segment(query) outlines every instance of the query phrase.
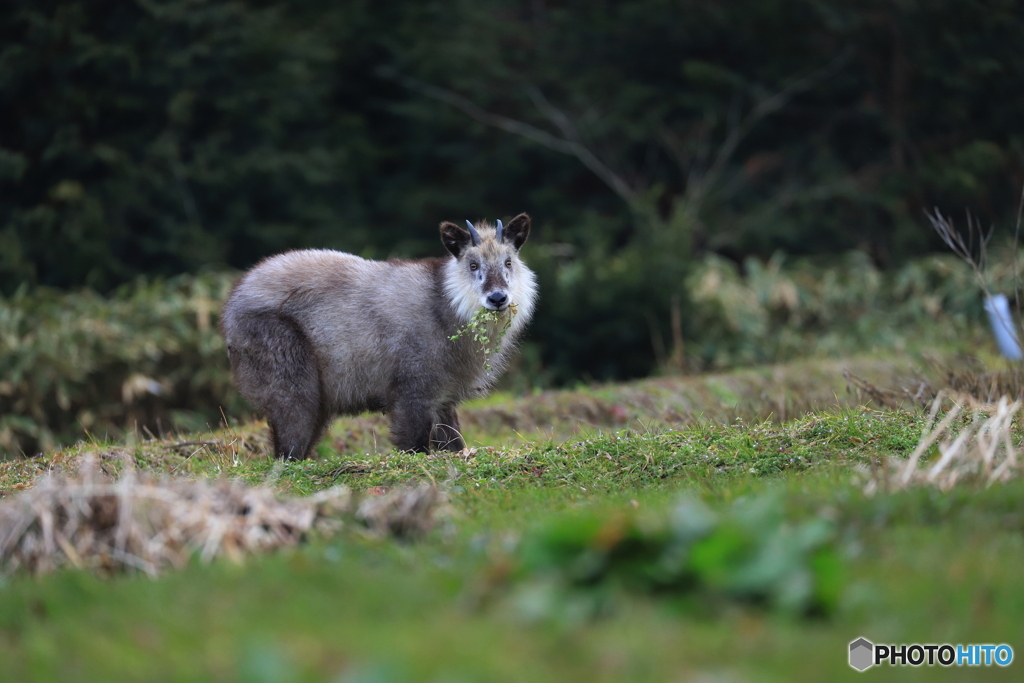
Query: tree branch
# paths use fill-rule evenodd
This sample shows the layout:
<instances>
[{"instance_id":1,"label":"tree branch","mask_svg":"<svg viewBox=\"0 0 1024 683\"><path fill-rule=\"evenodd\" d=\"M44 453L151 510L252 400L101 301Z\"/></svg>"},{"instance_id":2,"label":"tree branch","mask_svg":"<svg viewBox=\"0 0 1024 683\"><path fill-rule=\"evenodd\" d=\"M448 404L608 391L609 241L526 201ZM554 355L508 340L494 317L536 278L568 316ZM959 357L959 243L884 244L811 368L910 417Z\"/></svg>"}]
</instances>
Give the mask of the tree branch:
<instances>
[{"instance_id":1,"label":"tree branch","mask_svg":"<svg viewBox=\"0 0 1024 683\"><path fill-rule=\"evenodd\" d=\"M759 121L781 109L796 95L810 89L820 82L840 69L849 61L852 53L847 51L834 59L823 67L801 78L796 79L779 91L759 101L747 116L737 124L730 125L730 131L717 152L713 161L705 173L699 176L691 176L695 183L691 182L687 188L687 201L699 206L710 187L714 185L738 147Z\"/></svg>"},{"instance_id":2,"label":"tree branch","mask_svg":"<svg viewBox=\"0 0 1024 683\"><path fill-rule=\"evenodd\" d=\"M636 197L636 192L617 174L601 161L583 144L578 131L575 126L565 114L549 103L537 86L528 86L527 92L534 104L560 131L569 144L574 145L574 153L585 166L599 177L614 191L628 203L632 203Z\"/></svg>"},{"instance_id":3,"label":"tree branch","mask_svg":"<svg viewBox=\"0 0 1024 683\"><path fill-rule=\"evenodd\" d=\"M557 137L531 124L487 111L459 94L410 77L393 74L384 74L408 89L453 106L479 122L531 140L551 150L575 157L627 203L632 204L636 197L635 191L618 175L602 162L582 142L578 132L567 116L548 102L537 88L531 87L526 91L535 105L560 131L564 137Z\"/></svg>"},{"instance_id":4,"label":"tree branch","mask_svg":"<svg viewBox=\"0 0 1024 683\"><path fill-rule=\"evenodd\" d=\"M525 90L532 102L560 133L561 138L529 123L487 111L458 93L391 71L385 71L380 74L391 79L408 89L452 106L479 122L526 138L554 151L575 157L632 208L636 208L638 191L600 159L585 145L577 128L567 115L549 102L538 87L529 85ZM809 89L838 70L849 60L851 53L847 51L822 68L793 81L779 91L759 101L747 116L738 121L735 107L731 108L728 133L705 172L700 174L696 169L698 159L689 170L689 178L683 200L691 214L696 214L710 187L714 186L740 144L760 120L784 107L795 95ZM706 141L703 141L697 155L702 158L707 154ZM682 160L678 149L670 149L681 164ZM665 141L667 130L662 129L661 136Z\"/></svg>"}]
</instances>

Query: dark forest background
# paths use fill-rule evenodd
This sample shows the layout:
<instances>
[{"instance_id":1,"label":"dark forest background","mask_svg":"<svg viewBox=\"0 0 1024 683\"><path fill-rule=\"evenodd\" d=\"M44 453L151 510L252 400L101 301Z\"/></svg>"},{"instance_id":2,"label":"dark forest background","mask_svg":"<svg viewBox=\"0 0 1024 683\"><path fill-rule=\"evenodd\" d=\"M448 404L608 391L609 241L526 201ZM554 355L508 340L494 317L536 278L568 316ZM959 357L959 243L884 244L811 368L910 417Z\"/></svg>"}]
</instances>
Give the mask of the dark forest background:
<instances>
[{"instance_id":1,"label":"dark forest background","mask_svg":"<svg viewBox=\"0 0 1024 683\"><path fill-rule=\"evenodd\" d=\"M883 271L941 247L923 215L931 207L1012 230L1024 177L1024 6L1016 0L722 0L546 1L370 1L8 0L0 17L0 295L52 287L108 292L137 279L246 268L266 255L292 248L329 246L373 258L439 255L438 222L532 214L536 230L524 254L541 279L542 301L523 361L554 383L648 375L675 339L700 337L686 281L698 257L711 253L736 262L781 253L828 263L855 249Z\"/></svg>"}]
</instances>

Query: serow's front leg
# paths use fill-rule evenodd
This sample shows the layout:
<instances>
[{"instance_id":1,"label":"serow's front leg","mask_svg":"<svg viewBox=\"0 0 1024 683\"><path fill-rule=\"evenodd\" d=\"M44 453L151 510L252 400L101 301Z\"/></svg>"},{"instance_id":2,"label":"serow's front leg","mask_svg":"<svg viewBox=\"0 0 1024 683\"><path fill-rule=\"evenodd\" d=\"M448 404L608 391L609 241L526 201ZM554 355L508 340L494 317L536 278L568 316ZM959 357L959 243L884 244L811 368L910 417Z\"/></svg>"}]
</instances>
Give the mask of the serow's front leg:
<instances>
[{"instance_id":1,"label":"serow's front leg","mask_svg":"<svg viewBox=\"0 0 1024 683\"><path fill-rule=\"evenodd\" d=\"M456 452L465 449L465 444L461 434L458 416L455 405L442 407L438 412L436 422L433 426L430 439L432 448L436 450L443 450Z\"/></svg>"},{"instance_id":2,"label":"serow's front leg","mask_svg":"<svg viewBox=\"0 0 1024 683\"><path fill-rule=\"evenodd\" d=\"M389 410L390 428L390 436L394 447L400 450L425 453L429 451L431 439L431 433L435 423L435 416L433 410L428 402L415 400L403 399L397 401Z\"/></svg>"}]
</instances>

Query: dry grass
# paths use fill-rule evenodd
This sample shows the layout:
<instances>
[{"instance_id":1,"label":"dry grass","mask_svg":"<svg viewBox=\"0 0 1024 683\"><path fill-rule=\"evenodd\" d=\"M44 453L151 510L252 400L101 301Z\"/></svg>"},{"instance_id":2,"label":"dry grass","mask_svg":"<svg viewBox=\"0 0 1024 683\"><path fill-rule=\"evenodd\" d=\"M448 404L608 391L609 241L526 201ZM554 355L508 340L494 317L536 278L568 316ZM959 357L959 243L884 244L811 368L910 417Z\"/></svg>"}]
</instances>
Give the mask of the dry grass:
<instances>
[{"instance_id":1,"label":"dry grass","mask_svg":"<svg viewBox=\"0 0 1024 683\"><path fill-rule=\"evenodd\" d=\"M961 354L946 360L934 358L926 359L928 367L923 372L918 370L903 377L889 378L882 387L846 369L844 376L850 389L861 399L868 399L884 407L895 409L917 407L926 410L940 394L967 396L973 403L994 404L1002 397L1024 398L1024 368L1006 363L1001 363L1001 367L991 368L974 356Z\"/></svg>"},{"instance_id":2,"label":"dry grass","mask_svg":"<svg viewBox=\"0 0 1024 683\"><path fill-rule=\"evenodd\" d=\"M366 496L356 508L355 517L371 531L380 535L387 535L402 539L409 539L422 537L433 528L438 517L449 513L444 495L438 487L432 483L425 482L413 487L404 487L385 492L378 496Z\"/></svg>"},{"instance_id":3,"label":"dry grass","mask_svg":"<svg viewBox=\"0 0 1024 683\"><path fill-rule=\"evenodd\" d=\"M444 498L435 485L396 489L357 504L347 487L336 487L305 498L281 498L268 485L252 486L237 480L202 478L198 480L137 472L129 459L118 479L105 474L95 458L86 457L75 475L55 473L43 476L35 486L0 502L0 572L48 572L67 565L100 572L139 571L152 575L187 564L194 557L206 563L222 556L240 562L246 555L296 545L313 532L332 533L341 529L350 518L366 526L370 532L406 538L420 537L432 528Z\"/></svg>"},{"instance_id":4,"label":"dry grass","mask_svg":"<svg viewBox=\"0 0 1024 683\"><path fill-rule=\"evenodd\" d=\"M865 493L888 492L922 485L935 487L947 492L959 483L989 485L1019 477L1024 469L1015 444L1014 426L1022 410L1022 401L1002 397L995 404L981 403L968 395L951 395L952 405L936 425L936 418L947 398L942 392L933 400L929 419L916 448L906 460L894 458L861 473L866 475ZM937 459L922 462L922 458L934 448L938 451ZM961 418L966 414L972 415L966 424Z\"/></svg>"}]
</instances>

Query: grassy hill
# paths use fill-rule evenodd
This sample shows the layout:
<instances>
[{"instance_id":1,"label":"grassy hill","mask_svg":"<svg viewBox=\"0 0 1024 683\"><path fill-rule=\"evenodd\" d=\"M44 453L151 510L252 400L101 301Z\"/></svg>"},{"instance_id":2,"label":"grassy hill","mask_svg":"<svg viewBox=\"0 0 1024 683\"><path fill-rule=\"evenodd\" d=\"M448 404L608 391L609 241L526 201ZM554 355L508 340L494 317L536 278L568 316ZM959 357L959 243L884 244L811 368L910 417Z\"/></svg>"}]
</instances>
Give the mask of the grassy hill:
<instances>
[{"instance_id":1,"label":"grassy hill","mask_svg":"<svg viewBox=\"0 0 1024 683\"><path fill-rule=\"evenodd\" d=\"M186 565L151 577L140 571L90 572L69 567L48 573L6 572L0 582L0 680L23 681L606 681L734 681L851 680L860 675L847 665L847 644L861 635L876 643L1007 643L1021 652L1023 595L1018 576L1024 560L1024 484L1015 479L989 486L967 480L951 487L865 487L886 472L886 458L906 459L934 421L908 399L904 410L884 409L845 389L844 369L880 386L911 386L915 359L897 358L800 363L712 376L658 379L520 397L496 396L466 407L462 419L471 448L459 454L411 455L390 451L383 422L371 417L338 420L311 462L279 464L270 459L264 424L232 425L202 432L84 443L33 459L0 463L0 504L11 505L45 473L76 472L85 456L110 477L164 475L187 481L221 476L270 487L282 497L308 496L343 486L359 501L381 500L408 483L433 482L445 497L434 529L418 540L400 540L347 516L340 529L312 531L292 549L202 561L198 552ZM907 667L864 674L919 680L1015 680L1016 661L1008 667ZM950 435L972 424L966 416L950 421ZM931 445L922 458L931 465L940 455Z\"/></svg>"}]
</instances>

